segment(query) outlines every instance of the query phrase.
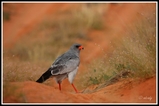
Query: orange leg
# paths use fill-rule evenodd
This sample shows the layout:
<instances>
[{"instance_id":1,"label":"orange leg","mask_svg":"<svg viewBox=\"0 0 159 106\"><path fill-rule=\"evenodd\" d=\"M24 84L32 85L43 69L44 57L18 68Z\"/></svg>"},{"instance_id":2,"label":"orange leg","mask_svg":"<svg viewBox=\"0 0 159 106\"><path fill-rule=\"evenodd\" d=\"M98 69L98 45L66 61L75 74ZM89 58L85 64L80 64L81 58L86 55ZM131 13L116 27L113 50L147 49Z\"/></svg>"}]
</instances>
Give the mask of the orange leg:
<instances>
[{"instance_id":1,"label":"orange leg","mask_svg":"<svg viewBox=\"0 0 159 106\"><path fill-rule=\"evenodd\" d=\"M57 83L59 84L59 89L61 92L61 83Z\"/></svg>"},{"instance_id":2,"label":"orange leg","mask_svg":"<svg viewBox=\"0 0 159 106\"><path fill-rule=\"evenodd\" d=\"M71 84L76 92L77 94L78 92L73 83Z\"/></svg>"}]
</instances>

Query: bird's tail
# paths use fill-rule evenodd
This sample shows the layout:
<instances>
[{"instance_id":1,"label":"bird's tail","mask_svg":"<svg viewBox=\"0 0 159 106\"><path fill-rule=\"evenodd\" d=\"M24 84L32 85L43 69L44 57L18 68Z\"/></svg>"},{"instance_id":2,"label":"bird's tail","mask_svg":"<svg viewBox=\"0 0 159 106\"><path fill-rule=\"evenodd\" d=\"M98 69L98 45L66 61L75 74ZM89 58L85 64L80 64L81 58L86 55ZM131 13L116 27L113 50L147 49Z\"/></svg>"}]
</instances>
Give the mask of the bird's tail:
<instances>
[{"instance_id":1,"label":"bird's tail","mask_svg":"<svg viewBox=\"0 0 159 106\"><path fill-rule=\"evenodd\" d=\"M44 73L43 74L36 82L41 83L45 81L52 76L50 69L49 69Z\"/></svg>"}]
</instances>

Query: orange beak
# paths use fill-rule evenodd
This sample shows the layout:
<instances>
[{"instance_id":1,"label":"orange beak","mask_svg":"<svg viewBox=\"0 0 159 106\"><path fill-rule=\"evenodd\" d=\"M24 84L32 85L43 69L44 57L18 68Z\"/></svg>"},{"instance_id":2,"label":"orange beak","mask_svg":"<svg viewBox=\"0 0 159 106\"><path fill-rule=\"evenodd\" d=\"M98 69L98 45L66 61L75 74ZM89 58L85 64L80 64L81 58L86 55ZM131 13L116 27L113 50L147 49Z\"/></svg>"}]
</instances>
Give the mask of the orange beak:
<instances>
[{"instance_id":1,"label":"orange beak","mask_svg":"<svg viewBox=\"0 0 159 106\"><path fill-rule=\"evenodd\" d=\"M81 45L78 49L80 50L84 49L83 45L82 47Z\"/></svg>"}]
</instances>

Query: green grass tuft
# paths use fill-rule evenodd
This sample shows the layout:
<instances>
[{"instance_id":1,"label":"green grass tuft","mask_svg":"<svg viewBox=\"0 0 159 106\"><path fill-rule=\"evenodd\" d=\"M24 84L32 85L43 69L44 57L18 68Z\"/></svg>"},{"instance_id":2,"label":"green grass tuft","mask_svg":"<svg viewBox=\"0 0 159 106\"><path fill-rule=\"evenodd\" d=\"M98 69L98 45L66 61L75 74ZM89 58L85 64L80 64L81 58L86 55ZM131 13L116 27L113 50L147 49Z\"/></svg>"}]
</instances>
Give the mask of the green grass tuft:
<instances>
[{"instance_id":1,"label":"green grass tuft","mask_svg":"<svg viewBox=\"0 0 159 106\"><path fill-rule=\"evenodd\" d=\"M10 20L10 14L11 16L10 12L6 11L3 11L3 20L6 21Z\"/></svg>"}]
</instances>

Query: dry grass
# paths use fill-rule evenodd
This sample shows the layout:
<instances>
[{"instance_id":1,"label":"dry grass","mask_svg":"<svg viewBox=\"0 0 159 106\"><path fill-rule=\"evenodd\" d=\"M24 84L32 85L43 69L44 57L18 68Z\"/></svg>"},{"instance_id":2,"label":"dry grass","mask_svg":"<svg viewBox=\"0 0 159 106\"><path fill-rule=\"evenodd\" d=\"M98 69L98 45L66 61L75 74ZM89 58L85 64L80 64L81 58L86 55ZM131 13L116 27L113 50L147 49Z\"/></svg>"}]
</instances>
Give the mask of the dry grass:
<instances>
[{"instance_id":1,"label":"dry grass","mask_svg":"<svg viewBox=\"0 0 159 106\"><path fill-rule=\"evenodd\" d=\"M109 59L107 54L111 53L106 53L103 57L93 61L89 66L88 69L89 71L80 79L85 82L83 82L85 87L89 85L96 84L107 83L112 77L117 76L122 72L127 72L130 74L123 75L120 77L125 78L129 77L137 79L146 79L156 75L156 22L155 13L153 16L145 17L141 20L141 19L136 22L137 23L133 25L128 29L130 29L125 35L122 39L121 41L112 43L114 48L113 52L109 56Z\"/></svg>"}]
</instances>

